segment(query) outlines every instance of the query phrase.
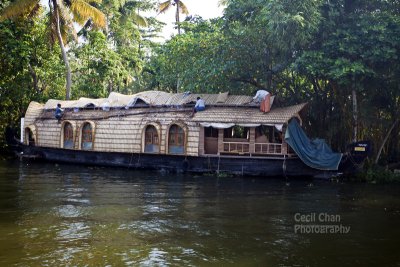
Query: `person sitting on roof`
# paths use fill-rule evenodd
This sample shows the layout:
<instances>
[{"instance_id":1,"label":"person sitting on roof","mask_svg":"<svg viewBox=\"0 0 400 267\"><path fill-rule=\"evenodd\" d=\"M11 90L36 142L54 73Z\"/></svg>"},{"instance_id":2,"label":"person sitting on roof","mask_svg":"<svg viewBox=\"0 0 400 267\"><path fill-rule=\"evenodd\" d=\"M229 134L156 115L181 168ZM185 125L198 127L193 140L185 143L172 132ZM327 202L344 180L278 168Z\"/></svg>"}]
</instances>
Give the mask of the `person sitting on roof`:
<instances>
[{"instance_id":1,"label":"person sitting on roof","mask_svg":"<svg viewBox=\"0 0 400 267\"><path fill-rule=\"evenodd\" d=\"M269 92L265 90L258 90L257 92L256 90L256 94L253 98L254 101L258 103L260 103L260 110L263 112L269 112L270 110L270 98L271 96Z\"/></svg>"},{"instance_id":2,"label":"person sitting on roof","mask_svg":"<svg viewBox=\"0 0 400 267\"><path fill-rule=\"evenodd\" d=\"M200 98L202 97L197 97L197 100L191 116L194 116L195 113L199 111L204 111L205 109L205 103L203 99Z\"/></svg>"},{"instance_id":3,"label":"person sitting on roof","mask_svg":"<svg viewBox=\"0 0 400 267\"><path fill-rule=\"evenodd\" d=\"M253 98L254 101L258 103L263 102L261 101L265 100L266 96L270 94L268 91L264 90L258 90L257 89L256 94Z\"/></svg>"},{"instance_id":4,"label":"person sitting on roof","mask_svg":"<svg viewBox=\"0 0 400 267\"><path fill-rule=\"evenodd\" d=\"M55 111L55 117L58 121L59 124L60 122L60 121L63 115L63 111L64 112L62 108L61 109L61 105L62 104L58 103Z\"/></svg>"}]
</instances>

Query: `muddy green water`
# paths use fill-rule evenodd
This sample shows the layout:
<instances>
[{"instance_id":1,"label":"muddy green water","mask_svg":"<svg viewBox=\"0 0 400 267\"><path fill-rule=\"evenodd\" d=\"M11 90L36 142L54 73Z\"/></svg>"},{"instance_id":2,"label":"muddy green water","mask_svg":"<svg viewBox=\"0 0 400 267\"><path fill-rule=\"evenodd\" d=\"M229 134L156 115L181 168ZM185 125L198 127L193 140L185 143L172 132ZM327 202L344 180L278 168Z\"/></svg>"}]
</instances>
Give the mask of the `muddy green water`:
<instances>
[{"instance_id":1,"label":"muddy green water","mask_svg":"<svg viewBox=\"0 0 400 267\"><path fill-rule=\"evenodd\" d=\"M400 185L375 185L323 182L271 180L247 178L219 178L212 176L199 176L107 168L94 168L78 166L13 161L0 161L0 266L400 266ZM321 228L327 225L350 227L347 233L310 233L295 231L298 225ZM326 214L335 221L326 222Z\"/></svg>"}]
</instances>

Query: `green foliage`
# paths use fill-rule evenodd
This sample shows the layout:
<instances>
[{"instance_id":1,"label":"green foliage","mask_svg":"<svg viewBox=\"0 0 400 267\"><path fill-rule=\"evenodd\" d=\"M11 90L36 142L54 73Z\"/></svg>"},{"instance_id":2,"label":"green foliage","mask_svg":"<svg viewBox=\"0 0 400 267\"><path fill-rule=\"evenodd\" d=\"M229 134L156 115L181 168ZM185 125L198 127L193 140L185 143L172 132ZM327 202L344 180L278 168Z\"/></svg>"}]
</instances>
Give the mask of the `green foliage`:
<instances>
[{"instance_id":1,"label":"green foliage","mask_svg":"<svg viewBox=\"0 0 400 267\"><path fill-rule=\"evenodd\" d=\"M185 34L179 35L174 37L157 50L153 58L150 66L160 87L173 92L177 91L206 92L216 92L225 90L225 65L221 63L221 55L218 47L219 43L223 41L221 33L217 27L213 26L208 22L202 20L195 22L186 22L181 25L186 30Z\"/></svg>"},{"instance_id":2,"label":"green foliage","mask_svg":"<svg viewBox=\"0 0 400 267\"><path fill-rule=\"evenodd\" d=\"M357 177L358 180L365 181L369 183L377 184L394 183L400 183L400 173L396 173L383 167L379 166L373 166L368 168L364 171L365 172L360 173Z\"/></svg>"},{"instance_id":3,"label":"green foliage","mask_svg":"<svg viewBox=\"0 0 400 267\"><path fill-rule=\"evenodd\" d=\"M181 24L186 33L169 40L154 56L151 63L159 87L166 87L171 91L199 91L216 92L228 90L232 93L251 94L255 88L265 88L274 91L284 78L283 72L294 59L293 55L301 50L310 40L314 31L316 31L320 18L318 11L319 3L314 1L298 1L294 4L290 1L250 1L237 0L229 2L224 15L224 19L205 21L196 17Z\"/></svg>"},{"instance_id":4,"label":"green foliage","mask_svg":"<svg viewBox=\"0 0 400 267\"><path fill-rule=\"evenodd\" d=\"M400 113L399 104L399 75L400 71L398 62L400 41L399 36L400 21L398 14L398 7L393 9L394 2L386 1L344 1L338 0L323 4L321 10L322 20L319 30L309 48L298 57L292 69L306 76L313 88L309 90L312 102L310 109L312 124L316 126L311 129L323 129L313 132L317 135L326 134L335 146L343 148L345 144L339 140L350 140L349 136L343 136L343 132L351 132L351 124L352 120L350 96L352 90L356 90L358 94L360 139L372 139L376 147L379 147L387 129ZM332 110L326 114L325 110ZM399 146L398 142L393 148Z\"/></svg>"},{"instance_id":5,"label":"green foliage","mask_svg":"<svg viewBox=\"0 0 400 267\"><path fill-rule=\"evenodd\" d=\"M54 40L58 40L58 43L61 49L60 51L65 65L66 89L65 95L67 100L70 100L71 90L71 72L65 46L70 37L76 38L76 35L74 23L78 23L82 26L87 26L105 28L106 24L106 17L102 12L92 5L92 2L101 2L101 0L95 1L66 1L48 0L48 6L49 10L46 14L49 20L47 26L48 39L54 44ZM0 22L9 19L14 21L19 20L23 20L26 22L30 22L34 19L42 15L42 8L40 0L23 0L21 1L10 1L10 3L0 11Z\"/></svg>"},{"instance_id":6,"label":"green foliage","mask_svg":"<svg viewBox=\"0 0 400 267\"><path fill-rule=\"evenodd\" d=\"M102 6L109 20L109 27L106 36L107 45L111 56L108 60L111 70L110 74L112 78L105 84L108 92L117 91L124 93L131 93L145 89L142 81L146 75L142 74L144 66L144 61L155 45L149 38L157 37L162 27L161 23L154 18L141 16L141 13L156 9L156 2L152 0L137 1L131 0L116 0L112 1L108 0L103 2Z\"/></svg>"},{"instance_id":7,"label":"green foliage","mask_svg":"<svg viewBox=\"0 0 400 267\"><path fill-rule=\"evenodd\" d=\"M23 116L30 101L34 100L42 102L50 98L62 98L64 91L63 65L59 57L59 51L51 49L43 36L46 36L46 19L38 19L29 23L5 21L0 23L0 114L0 151L5 147L5 142L3 138L6 126L19 126L19 118Z\"/></svg>"},{"instance_id":8,"label":"green foliage","mask_svg":"<svg viewBox=\"0 0 400 267\"><path fill-rule=\"evenodd\" d=\"M232 94L252 94L255 89L266 89L277 96L275 105L287 105L309 101L308 111L303 125L311 136L323 137L337 149L344 151L351 138L353 120L351 91L357 91L359 139L369 139L373 141L375 150L379 147L389 128L400 115L400 65L399 61L400 41L400 5L398 1L363 0L350 1L346 0L237 0L219 1L226 5L223 18L208 20L197 17L189 17L178 25L184 32L159 45L151 40L157 36L163 25L154 17L143 17L144 12L155 10L160 6L155 0L104 0L92 3L107 16L108 28L103 31L93 27L91 20L87 22L80 32L80 42L71 42L68 51L73 73L73 97L106 97L112 90L126 94L153 89L174 92L218 93L228 91ZM60 56L61 52L58 46L50 50L48 36L50 24L42 10L36 8L32 14L12 21L0 22L0 131L4 132L5 125L16 125L31 100L45 101L49 98L62 98L65 71ZM396 125L383 148L380 164L400 161L400 137L400 126ZM0 3L0 10L9 5L7 1ZM22 4L33 3L37 0L25 0ZM19 9L6 11L16 13Z\"/></svg>"},{"instance_id":9,"label":"green foliage","mask_svg":"<svg viewBox=\"0 0 400 267\"><path fill-rule=\"evenodd\" d=\"M88 32L87 43L80 45L71 51L71 55L74 55L73 60L71 60L73 73L74 73L74 86L76 93L73 98L86 97L96 98L101 97L107 97L110 91L114 91L115 88L123 87L126 84L129 77L128 71L125 64L127 61L123 59L123 57L112 49L108 48L107 41L103 33L96 31Z\"/></svg>"}]
</instances>

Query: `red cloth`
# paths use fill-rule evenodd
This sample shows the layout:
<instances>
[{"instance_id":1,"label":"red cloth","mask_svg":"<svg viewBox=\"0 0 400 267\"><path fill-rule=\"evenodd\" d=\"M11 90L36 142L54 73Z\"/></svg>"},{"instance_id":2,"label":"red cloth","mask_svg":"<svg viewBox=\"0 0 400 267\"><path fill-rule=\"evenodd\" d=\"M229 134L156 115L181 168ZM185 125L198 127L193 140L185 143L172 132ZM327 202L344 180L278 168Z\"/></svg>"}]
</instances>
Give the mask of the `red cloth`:
<instances>
[{"instance_id":1,"label":"red cloth","mask_svg":"<svg viewBox=\"0 0 400 267\"><path fill-rule=\"evenodd\" d=\"M269 112L270 110L270 94L268 94L265 98L260 104L260 111L264 112L265 113Z\"/></svg>"}]
</instances>

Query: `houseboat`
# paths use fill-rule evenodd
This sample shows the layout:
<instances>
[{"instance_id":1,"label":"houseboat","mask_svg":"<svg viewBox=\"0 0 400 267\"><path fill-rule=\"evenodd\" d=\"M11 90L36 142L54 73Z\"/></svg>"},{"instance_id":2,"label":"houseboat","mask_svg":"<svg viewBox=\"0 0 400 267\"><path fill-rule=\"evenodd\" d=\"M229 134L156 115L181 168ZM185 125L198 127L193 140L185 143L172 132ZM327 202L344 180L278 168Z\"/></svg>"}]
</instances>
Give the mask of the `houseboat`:
<instances>
[{"instance_id":1,"label":"houseboat","mask_svg":"<svg viewBox=\"0 0 400 267\"><path fill-rule=\"evenodd\" d=\"M160 169L176 171L230 173L244 175L293 177L302 176L320 176L328 177L341 173L347 169L354 170L354 157L350 161L351 154L334 153L327 148L317 151L321 144L312 148L310 153L303 153L312 142L306 138L300 127L302 120L300 115L307 103L284 107L274 107L272 98L270 112L262 112L251 96L239 95L231 95L227 93L211 94L171 93L159 91L145 91L130 96L112 92L108 98L96 99L82 98L72 101L49 100L44 104L31 102L21 123L21 139L17 147L20 156L39 158L49 161L107 166L117 166L138 169ZM193 106L199 96L206 102L206 110L192 114ZM64 111L61 120L57 120L54 115L58 103Z\"/></svg>"}]
</instances>

